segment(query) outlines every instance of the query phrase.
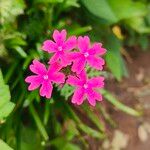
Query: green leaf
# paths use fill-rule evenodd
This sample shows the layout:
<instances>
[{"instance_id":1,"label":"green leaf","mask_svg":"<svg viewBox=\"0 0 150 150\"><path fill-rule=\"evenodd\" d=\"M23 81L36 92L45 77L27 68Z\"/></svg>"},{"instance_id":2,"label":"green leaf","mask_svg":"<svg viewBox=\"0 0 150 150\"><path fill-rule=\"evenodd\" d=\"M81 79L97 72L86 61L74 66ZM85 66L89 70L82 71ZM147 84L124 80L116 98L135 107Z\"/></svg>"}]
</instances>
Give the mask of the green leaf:
<instances>
[{"instance_id":1,"label":"green leaf","mask_svg":"<svg viewBox=\"0 0 150 150\"><path fill-rule=\"evenodd\" d=\"M13 111L15 104L11 102L6 103L3 107L0 107L0 119L5 118Z\"/></svg>"},{"instance_id":2,"label":"green leaf","mask_svg":"<svg viewBox=\"0 0 150 150\"><path fill-rule=\"evenodd\" d=\"M92 28L91 26L87 26L83 27L78 26L77 28L71 29L69 30L72 30L68 33L71 35L75 35L73 34L77 35L80 35L85 33L93 29Z\"/></svg>"},{"instance_id":3,"label":"green leaf","mask_svg":"<svg viewBox=\"0 0 150 150\"><path fill-rule=\"evenodd\" d=\"M98 116L93 112L95 111L92 111L88 105L84 105L82 106L84 110L93 123L97 126L99 130L103 132L104 130L105 132L105 127L103 123L101 121L99 117L100 116Z\"/></svg>"},{"instance_id":4,"label":"green leaf","mask_svg":"<svg viewBox=\"0 0 150 150\"><path fill-rule=\"evenodd\" d=\"M64 8L68 8L72 6L77 7L81 6L77 3L77 0L66 0L64 6Z\"/></svg>"},{"instance_id":5,"label":"green leaf","mask_svg":"<svg viewBox=\"0 0 150 150\"><path fill-rule=\"evenodd\" d=\"M0 71L0 85L4 85L4 81L1 70Z\"/></svg>"},{"instance_id":6,"label":"green leaf","mask_svg":"<svg viewBox=\"0 0 150 150\"><path fill-rule=\"evenodd\" d=\"M121 0L82 0L83 3L86 8L93 14L98 17L108 20L108 22L113 23L115 23L123 19L125 19L138 16L142 16L146 14L147 10L146 11L146 7L143 3L139 2L134 2L131 0L119 1Z\"/></svg>"},{"instance_id":7,"label":"green leaf","mask_svg":"<svg viewBox=\"0 0 150 150\"><path fill-rule=\"evenodd\" d=\"M60 88L60 91L61 95L65 97L65 100L68 100L69 96L71 96L73 92L73 87L69 85L65 84L61 90Z\"/></svg>"},{"instance_id":8,"label":"green leaf","mask_svg":"<svg viewBox=\"0 0 150 150\"><path fill-rule=\"evenodd\" d=\"M150 27L146 25L144 18L140 17L133 17L135 18L131 18L125 21L126 24L128 25L136 31L140 33L150 33Z\"/></svg>"},{"instance_id":9,"label":"green leaf","mask_svg":"<svg viewBox=\"0 0 150 150\"><path fill-rule=\"evenodd\" d=\"M11 102L10 101L10 97L11 99L10 94L9 87L6 85L5 84L3 79L1 69L0 71L0 120L4 119L11 113L14 108L15 104Z\"/></svg>"},{"instance_id":10,"label":"green leaf","mask_svg":"<svg viewBox=\"0 0 150 150\"><path fill-rule=\"evenodd\" d=\"M22 47L18 46L15 46L13 47L14 49L21 57L26 58L27 56L26 52L24 51Z\"/></svg>"},{"instance_id":11,"label":"green leaf","mask_svg":"<svg viewBox=\"0 0 150 150\"><path fill-rule=\"evenodd\" d=\"M2 140L0 138L0 150L14 150L12 148L7 145L9 144L7 144Z\"/></svg>"},{"instance_id":12,"label":"green leaf","mask_svg":"<svg viewBox=\"0 0 150 150\"><path fill-rule=\"evenodd\" d=\"M34 0L35 5L37 3L44 3L42 4L51 3L62 3L64 1L62 0Z\"/></svg>"},{"instance_id":13,"label":"green leaf","mask_svg":"<svg viewBox=\"0 0 150 150\"><path fill-rule=\"evenodd\" d=\"M103 89L101 91L102 94L106 99L108 101L112 104L117 108L124 112L133 116L140 116L141 114L141 112L135 110L123 104L118 100L110 93L107 91Z\"/></svg>"},{"instance_id":14,"label":"green leaf","mask_svg":"<svg viewBox=\"0 0 150 150\"><path fill-rule=\"evenodd\" d=\"M7 103L10 99L11 98L9 90L9 87L6 85L1 85L0 88L0 107L1 107ZM4 93L5 93L5 94L4 95Z\"/></svg>"},{"instance_id":15,"label":"green leaf","mask_svg":"<svg viewBox=\"0 0 150 150\"><path fill-rule=\"evenodd\" d=\"M40 150L44 150L44 148L41 144L41 139L40 135L37 131L36 128L30 128L26 126L21 126L21 130L22 128L21 133L21 150L33 150L37 149Z\"/></svg>"},{"instance_id":16,"label":"green leaf","mask_svg":"<svg viewBox=\"0 0 150 150\"><path fill-rule=\"evenodd\" d=\"M81 130L92 137L96 138L100 138L101 139L105 137L105 135L98 131L89 127L88 126L83 124L80 124L78 125Z\"/></svg>"},{"instance_id":17,"label":"green leaf","mask_svg":"<svg viewBox=\"0 0 150 150\"><path fill-rule=\"evenodd\" d=\"M68 143L64 146L66 147L62 147L64 148L60 150L81 150L80 147L77 146L77 145L70 143Z\"/></svg>"},{"instance_id":18,"label":"green leaf","mask_svg":"<svg viewBox=\"0 0 150 150\"><path fill-rule=\"evenodd\" d=\"M122 77L123 76L127 76L127 70L122 57L120 51L121 47L121 43L115 36L111 35L110 35L108 39L107 44L106 46L108 51L107 50L106 58L106 62L108 66L108 67L116 78L116 79L120 81Z\"/></svg>"}]
</instances>

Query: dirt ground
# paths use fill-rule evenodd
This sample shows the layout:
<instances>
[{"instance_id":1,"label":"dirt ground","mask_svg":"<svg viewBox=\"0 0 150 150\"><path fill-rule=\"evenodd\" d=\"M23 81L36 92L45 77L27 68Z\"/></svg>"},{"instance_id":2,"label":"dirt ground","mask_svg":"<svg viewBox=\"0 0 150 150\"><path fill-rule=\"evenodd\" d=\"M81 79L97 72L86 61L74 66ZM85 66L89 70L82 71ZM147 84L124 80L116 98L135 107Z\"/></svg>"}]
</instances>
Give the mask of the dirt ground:
<instances>
[{"instance_id":1,"label":"dirt ground","mask_svg":"<svg viewBox=\"0 0 150 150\"><path fill-rule=\"evenodd\" d=\"M107 89L113 93L119 99L124 103L134 108L138 108L142 109L144 113L142 117L140 117L136 118L128 115L122 112L114 110L112 110L112 115L114 120L117 122L118 126L117 130L112 130L113 133L112 138L113 136L113 141L115 137L114 145L116 145L115 142L121 144L121 139L121 137L123 142L121 147L120 145L113 150L118 150L122 149L127 150L150 150L150 52L143 52L138 50L134 50L129 53L130 58L128 59L131 61L127 61L127 64L129 72L129 78L125 78L119 83L114 80L107 81L106 89ZM105 141L102 145L103 149L111 149L107 147L110 143L110 141Z\"/></svg>"}]
</instances>

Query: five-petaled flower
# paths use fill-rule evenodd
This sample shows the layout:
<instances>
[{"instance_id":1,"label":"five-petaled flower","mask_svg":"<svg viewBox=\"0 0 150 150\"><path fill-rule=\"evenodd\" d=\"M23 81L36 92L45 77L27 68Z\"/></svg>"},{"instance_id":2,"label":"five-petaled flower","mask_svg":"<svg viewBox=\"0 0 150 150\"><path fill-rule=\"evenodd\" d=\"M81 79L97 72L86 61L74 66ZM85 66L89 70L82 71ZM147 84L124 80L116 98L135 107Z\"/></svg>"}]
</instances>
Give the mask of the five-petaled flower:
<instances>
[{"instance_id":1,"label":"five-petaled flower","mask_svg":"<svg viewBox=\"0 0 150 150\"><path fill-rule=\"evenodd\" d=\"M104 86L104 77L96 77L89 79L88 78L86 75L85 71L82 71L78 76L78 77L70 75L68 78L67 83L72 86L75 86L76 88L73 95L72 99L72 103L79 105L81 105L86 98L87 98L88 102L93 106L97 105L96 104L96 100L101 101L102 101L102 95L96 90L99 88L103 88Z\"/></svg>"},{"instance_id":2,"label":"five-petaled flower","mask_svg":"<svg viewBox=\"0 0 150 150\"><path fill-rule=\"evenodd\" d=\"M62 30L60 33L58 30L55 30L53 34L53 38L55 42L54 42L51 40L46 40L43 44L42 48L43 50L48 52L49 53L54 53L54 55L50 58L49 63L49 64L53 64L55 62L61 61L59 62L63 65L61 66L68 66L66 65L70 64L70 59L68 57L68 52L76 47L76 37L74 36L69 37L66 41L66 37L67 33L66 30Z\"/></svg>"},{"instance_id":3,"label":"five-petaled flower","mask_svg":"<svg viewBox=\"0 0 150 150\"><path fill-rule=\"evenodd\" d=\"M80 51L81 52L72 52L71 57L71 58L73 62L72 71L77 73L79 74L84 68L86 64L86 62L92 67L96 69L101 70L103 69L103 66L105 62L101 57L98 56L101 55L102 55L106 53L106 49L102 48L102 44L100 43L94 43L92 47L90 47L90 40L88 36L81 37L81 35L78 39L78 47Z\"/></svg>"},{"instance_id":4,"label":"five-petaled flower","mask_svg":"<svg viewBox=\"0 0 150 150\"><path fill-rule=\"evenodd\" d=\"M36 88L40 87L40 95L44 97L45 96L47 98L51 98L52 90L53 89L52 82L60 84L60 83L64 83L65 79L65 75L63 73L59 72L57 72L61 69L61 65L59 63L55 63L49 66L48 71L45 66L45 65L41 63L37 60L33 60L33 64L30 65L30 70L34 73L36 74L34 75L29 76L24 80L28 83L30 83L29 88L28 86L28 90L32 91L33 90L38 89Z\"/></svg>"}]
</instances>

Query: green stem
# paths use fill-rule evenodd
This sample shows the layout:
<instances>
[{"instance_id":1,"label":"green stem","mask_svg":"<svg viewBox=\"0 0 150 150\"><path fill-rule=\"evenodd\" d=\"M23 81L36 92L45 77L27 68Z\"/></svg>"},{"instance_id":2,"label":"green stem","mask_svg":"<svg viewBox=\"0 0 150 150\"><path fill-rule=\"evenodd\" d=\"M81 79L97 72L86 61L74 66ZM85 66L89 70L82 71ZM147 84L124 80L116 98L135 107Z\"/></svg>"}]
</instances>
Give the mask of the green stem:
<instances>
[{"instance_id":1,"label":"green stem","mask_svg":"<svg viewBox=\"0 0 150 150\"><path fill-rule=\"evenodd\" d=\"M49 138L49 137L44 126L41 121L39 116L38 115L38 114L35 109L32 103L29 105L30 114L31 113L35 121L37 127L39 131L43 137L46 142Z\"/></svg>"}]
</instances>

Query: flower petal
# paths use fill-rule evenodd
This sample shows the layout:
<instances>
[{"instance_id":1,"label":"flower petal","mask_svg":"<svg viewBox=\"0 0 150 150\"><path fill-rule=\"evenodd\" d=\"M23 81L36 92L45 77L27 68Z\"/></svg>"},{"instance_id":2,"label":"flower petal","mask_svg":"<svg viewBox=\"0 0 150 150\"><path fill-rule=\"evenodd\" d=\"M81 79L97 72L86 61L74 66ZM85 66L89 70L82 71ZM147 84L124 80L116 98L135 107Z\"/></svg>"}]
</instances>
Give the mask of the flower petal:
<instances>
[{"instance_id":1,"label":"flower petal","mask_svg":"<svg viewBox=\"0 0 150 150\"><path fill-rule=\"evenodd\" d=\"M48 69L48 74L50 77L52 73L53 75L56 71L57 72L62 69L62 65L58 62L51 64Z\"/></svg>"},{"instance_id":2,"label":"flower petal","mask_svg":"<svg viewBox=\"0 0 150 150\"><path fill-rule=\"evenodd\" d=\"M59 54L57 53L55 53L50 59L48 63L48 64L52 64L57 62L59 59Z\"/></svg>"},{"instance_id":3,"label":"flower petal","mask_svg":"<svg viewBox=\"0 0 150 150\"><path fill-rule=\"evenodd\" d=\"M41 74L42 75L46 73L47 71L45 65L41 63L37 60L33 60L33 65L32 63L29 67L32 72L36 74Z\"/></svg>"},{"instance_id":4,"label":"flower petal","mask_svg":"<svg viewBox=\"0 0 150 150\"><path fill-rule=\"evenodd\" d=\"M46 51L50 53L56 52L57 50L57 46L55 42L54 44L54 42L50 40L45 40L47 41L44 41L42 48L42 50Z\"/></svg>"},{"instance_id":5,"label":"flower petal","mask_svg":"<svg viewBox=\"0 0 150 150\"><path fill-rule=\"evenodd\" d=\"M76 74L80 74L83 69L84 69L86 62L87 61L83 58L80 58L76 60L73 62L73 65L71 69L72 71L78 73Z\"/></svg>"},{"instance_id":6,"label":"flower petal","mask_svg":"<svg viewBox=\"0 0 150 150\"><path fill-rule=\"evenodd\" d=\"M89 103L93 106L97 105L96 104L96 100L101 101L102 101L102 95L99 93L93 90L89 89L87 93L87 98Z\"/></svg>"},{"instance_id":7,"label":"flower petal","mask_svg":"<svg viewBox=\"0 0 150 150\"><path fill-rule=\"evenodd\" d=\"M67 84L74 86L81 86L85 83L81 83L83 82L79 80L80 79L74 76L70 75L69 74L67 81L66 80Z\"/></svg>"},{"instance_id":8,"label":"flower petal","mask_svg":"<svg viewBox=\"0 0 150 150\"><path fill-rule=\"evenodd\" d=\"M58 30L54 30L53 37L54 41L59 45L57 46L62 46L62 45L66 39L67 32L65 31L67 30L62 30L60 33Z\"/></svg>"},{"instance_id":9,"label":"flower petal","mask_svg":"<svg viewBox=\"0 0 150 150\"><path fill-rule=\"evenodd\" d=\"M72 61L79 58L83 56L83 54L79 52L71 52L73 53L68 54L68 59L70 59Z\"/></svg>"},{"instance_id":10,"label":"flower petal","mask_svg":"<svg viewBox=\"0 0 150 150\"><path fill-rule=\"evenodd\" d=\"M61 65L64 67L68 66L66 65L71 65L71 58L70 60L69 55L65 54L62 54L60 58L61 62Z\"/></svg>"},{"instance_id":11,"label":"flower petal","mask_svg":"<svg viewBox=\"0 0 150 150\"><path fill-rule=\"evenodd\" d=\"M88 36L81 37L81 35L78 39L78 46L81 52L83 53L87 52L88 49L90 44L90 40Z\"/></svg>"},{"instance_id":12,"label":"flower petal","mask_svg":"<svg viewBox=\"0 0 150 150\"><path fill-rule=\"evenodd\" d=\"M86 83L87 79L87 75L85 70L83 69L79 75L78 73L78 76L83 83L83 84Z\"/></svg>"},{"instance_id":13,"label":"flower petal","mask_svg":"<svg viewBox=\"0 0 150 150\"><path fill-rule=\"evenodd\" d=\"M30 86L29 84L28 90L30 91L34 90L38 88L42 82L42 80L41 76L33 75L32 76L28 76L25 80L25 82L30 83Z\"/></svg>"},{"instance_id":14,"label":"flower petal","mask_svg":"<svg viewBox=\"0 0 150 150\"><path fill-rule=\"evenodd\" d=\"M102 100L102 96L98 93L90 89L89 91L88 89L87 95L87 99L90 105L95 106L96 104L96 100L101 101Z\"/></svg>"},{"instance_id":15,"label":"flower petal","mask_svg":"<svg viewBox=\"0 0 150 150\"><path fill-rule=\"evenodd\" d=\"M84 92L83 88L77 88L74 92L74 94L71 101L73 104L81 105L83 103L84 99Z\"/></svg>"},{"instance_id":16,"label":"flower petal","mask_svg":"<svg viewBox=\"0 0 150 150\"><path fill-rule=\"evenodd\" d=\"M94 43L92 47L92 49L91 47L88 51L90 55L95 55L93 54L102 55L106 53L106 49L104 48L102 48L102 44L100 43Z\"/></svg>"},{"instance_id":17,"label":"flower petal","mask_svg":"<svg viewBox=\"0 0 150 150\"><path fill-rule=\"evenodd\" d=\"M51 83L47 81L44 81L42 84L41 88L40 89L40 95L44 97L45 96L47 98L51 98L52 91L53 87Z\"/></svg>"},{"instance_id":18,"label":"flower petal","mask_svg":"<svg viewBox=\"0 0 150 150\"><path fill-rule=\"evenodd\" d=\"M100 57L90 56L87 58L87 62L91 65L90 66L96 69L101 70L103 69L103 66L105 63L104 59Z\"/></svg>"},{"instance_id":19,"label":"flower petal","mask_svg":"<svg viewBox=\"0 0 150 150\"><path fill-rule=\"evenodd\" d=\"M75 48L77 44L76 37L74 36L72 36L68 38L68 41L67 39L63 46L63 49L66 50L71 50Z\"/></svg>"},{"instance_id":20,"label":"flower petal","mask_svg":"<svg viewBox=\"0 0 150 150\"><path fill-rule=\"evenodd\" d=\"M88 83L92 89L92 87L97 88L103 88L104 86L104 77L95 77L93 78L88 80Z\"/></svg>"},{"instance_id":21,"label":"flower petal","mask_svg":"<svg viewBox=\"0 0 150 150\"><path fill-rule=\"evenodd\" d=\"M52 81L59 84L62 83L66 82L65 81L65 75L62 73L58 72L50 75L52 76L50 77L51 81Z\"/></svg>"}]
</instances>

